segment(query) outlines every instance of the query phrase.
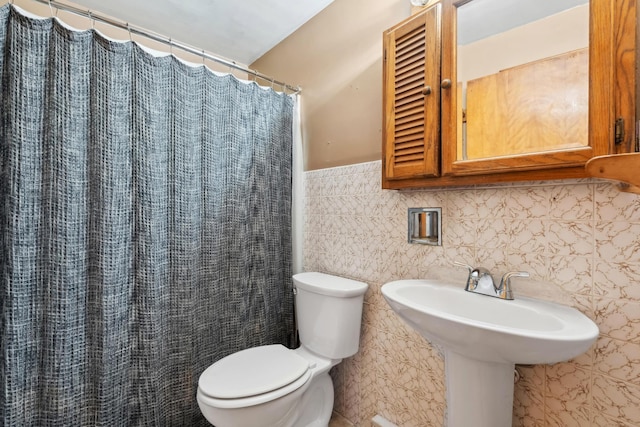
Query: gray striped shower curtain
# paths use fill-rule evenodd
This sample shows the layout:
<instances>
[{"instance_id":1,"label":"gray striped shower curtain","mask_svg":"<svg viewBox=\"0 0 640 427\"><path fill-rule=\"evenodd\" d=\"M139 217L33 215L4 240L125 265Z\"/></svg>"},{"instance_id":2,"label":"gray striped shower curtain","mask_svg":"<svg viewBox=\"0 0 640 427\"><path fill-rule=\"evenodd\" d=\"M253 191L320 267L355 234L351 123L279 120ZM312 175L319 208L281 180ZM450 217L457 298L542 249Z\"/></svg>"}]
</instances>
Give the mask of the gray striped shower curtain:
<instances>
[{"instance_id":1,"label":"gray striped shower curtain","mask_svg":"<svg viewBox=\"0 0 640 427\"><path fill-rule=\"evenodd\" d=\"M206 426L195 401L198 376L207 366L226 355L244 348L270 343L291 344L294 331L291 274L291 167L293 100L288 96L182 63L174 58L152 56L136 44L111 41L92 31L74 31L50 19L27 18L11 5L0 7L0 339L0 426Z\"/></svg>"}]
</instances>

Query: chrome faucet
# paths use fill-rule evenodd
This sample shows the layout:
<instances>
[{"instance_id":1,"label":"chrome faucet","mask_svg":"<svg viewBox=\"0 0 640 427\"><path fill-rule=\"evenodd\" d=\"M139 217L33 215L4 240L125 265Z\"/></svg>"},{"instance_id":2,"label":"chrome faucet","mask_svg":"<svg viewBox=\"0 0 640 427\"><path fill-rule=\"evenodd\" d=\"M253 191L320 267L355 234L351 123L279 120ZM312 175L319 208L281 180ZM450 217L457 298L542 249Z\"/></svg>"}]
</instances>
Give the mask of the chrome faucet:
<instances>
[{"instance_id":1,"label":"chrome faucet","mask_svg":"<svg viewBox=\"0 0 640 427\"><path fill-rule=\"evenodd\" d=\"M458 262L454 262L455 265L467 268L469 272L465 290L471 292L478 293L507 300L513 300L513 293L511 287L511 278L516 277L529 277L529 273L522 271L514 271L504 274L502 278L499 286L496 286L492 275L486 268L480 267L473 268L470 265Z\"/></svg>"},{"instance_id":2,"label":"chrome faucet","mask_svg":"<svg viewBox=\"0 0 640 427\"><path fill-rule=\"evenodd\" d=\"M513 300L513 294L511 286L511 277L520 277L527 278L530 276L528 272L522 271L511 271L513 272L508 272L503 275L500 285L497 291L499 293L498 297L504 299Z\"/></svg>"}]
</instances>

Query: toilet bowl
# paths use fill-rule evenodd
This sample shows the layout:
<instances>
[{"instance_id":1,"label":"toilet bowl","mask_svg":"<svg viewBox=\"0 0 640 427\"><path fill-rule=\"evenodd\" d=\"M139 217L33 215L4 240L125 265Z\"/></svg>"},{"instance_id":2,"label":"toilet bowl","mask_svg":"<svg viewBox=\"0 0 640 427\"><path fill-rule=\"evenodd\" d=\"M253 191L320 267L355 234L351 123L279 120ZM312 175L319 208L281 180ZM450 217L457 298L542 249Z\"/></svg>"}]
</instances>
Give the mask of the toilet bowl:
<instances>
[{"instance_id":1,"label":"toilet bowl","mask_svg":"<svg viewBox=\"0 0 640 427\"><path fill-rule=\"evenodd\" d=\"M200 376L197 393L197 399L201 412L210 423L218 427L327 427L333 409L333 385L328 371L347 357L354 355L358 351L363 300L368 284L327 274L310 272L293 275L298 326L301 345L296 349L290 349L278 344L250 348L230 355L209 366Z\"/></svg>"}]
</instances>

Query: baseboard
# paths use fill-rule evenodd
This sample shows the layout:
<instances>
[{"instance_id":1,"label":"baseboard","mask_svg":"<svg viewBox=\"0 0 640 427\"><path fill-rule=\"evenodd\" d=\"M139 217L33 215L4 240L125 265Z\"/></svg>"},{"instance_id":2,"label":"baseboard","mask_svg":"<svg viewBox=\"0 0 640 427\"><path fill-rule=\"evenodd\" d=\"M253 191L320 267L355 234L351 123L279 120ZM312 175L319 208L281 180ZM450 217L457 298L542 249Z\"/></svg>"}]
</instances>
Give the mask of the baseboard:
<instances>
[{"instance_id":1,"label":"baseboard","mask_svg":"<svg viewBox=\"0 0 640 427\"><path fill-rule=\"evenodd\" d=\"M372 425L375 427L398 427L397 425L392 423L386 419L379 415L375 415L372 420Z\"/></svg>"}]
</instances>

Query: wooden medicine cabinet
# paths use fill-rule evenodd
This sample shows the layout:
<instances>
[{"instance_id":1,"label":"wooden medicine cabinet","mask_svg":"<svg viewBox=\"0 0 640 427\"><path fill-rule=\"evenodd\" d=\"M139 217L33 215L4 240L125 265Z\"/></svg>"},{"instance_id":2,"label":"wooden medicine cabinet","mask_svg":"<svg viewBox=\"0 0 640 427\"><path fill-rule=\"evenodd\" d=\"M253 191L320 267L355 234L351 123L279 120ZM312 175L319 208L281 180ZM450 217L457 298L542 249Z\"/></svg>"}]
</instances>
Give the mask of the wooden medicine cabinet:
<instances>
[{"instance_id":1,"label":"wooden medicine cabinet","mask_svg":"<svg viewBox=\"0 0 640 427\"><path fill-rule=\"evenodd\" d=\"M586 177L585 164L592 157L636 151L636 38L637 6L633 0L558 0L551 2L536 0L439 0L383 33L383 85L384 122L383 151L383 188L395 189L530 180L542 180Z\"/></svg>"}]
</instances>

